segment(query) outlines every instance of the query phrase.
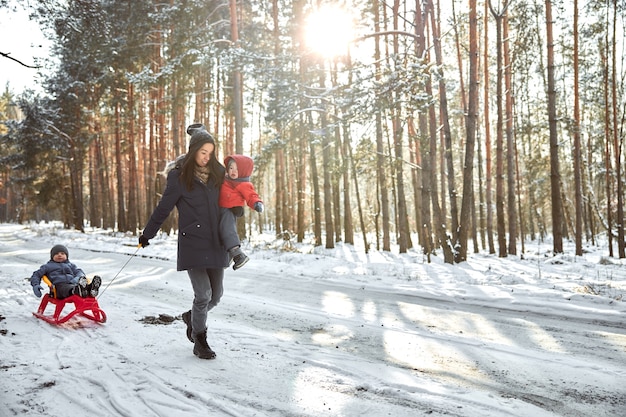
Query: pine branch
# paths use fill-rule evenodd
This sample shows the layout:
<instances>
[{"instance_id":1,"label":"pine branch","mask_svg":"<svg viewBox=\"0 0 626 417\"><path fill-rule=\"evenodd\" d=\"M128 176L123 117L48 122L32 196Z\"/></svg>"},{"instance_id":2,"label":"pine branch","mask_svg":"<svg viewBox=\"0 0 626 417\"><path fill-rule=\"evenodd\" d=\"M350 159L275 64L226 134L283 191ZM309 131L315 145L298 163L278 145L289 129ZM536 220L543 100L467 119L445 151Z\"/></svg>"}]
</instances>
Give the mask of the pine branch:
<instances>
[{"instance_id":1,"label":"pine branch","mask_svg":"<svg viewBox=\"0 0 626 417\"><path fill-rule=\"evenodd\" d=\"M42 68L39 66L34 66L28 65L15 58L12 57L7 53L0 52L0 56L2 56L12 60L27 68L34 68L32 69Z\"/></svg>"}]
</instances>

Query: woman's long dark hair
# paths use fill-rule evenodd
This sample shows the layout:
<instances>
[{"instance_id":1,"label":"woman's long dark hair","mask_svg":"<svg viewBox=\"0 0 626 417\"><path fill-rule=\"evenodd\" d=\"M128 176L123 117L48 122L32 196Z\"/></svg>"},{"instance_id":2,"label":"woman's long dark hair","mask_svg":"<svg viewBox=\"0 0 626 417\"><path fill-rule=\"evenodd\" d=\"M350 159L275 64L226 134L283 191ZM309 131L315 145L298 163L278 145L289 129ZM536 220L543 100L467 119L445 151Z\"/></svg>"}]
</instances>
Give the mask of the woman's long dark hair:
<instances>
[{"instance_id":1,"label":"woman's long dark hair","mask_svg":"<svg viewBox=\"0 0 626 417\"><path fill-rule=\"evenodd\" d=\"M186 187L188 191L192 190L194 183L195 170L196 166L195 159L197 153L205 143L212 143L214 146L214 151L207 165L209 169L209 175L208 182L213 181L218 188L223 183L225 169L219 161L217 157L217 145L215 139L207 132L202 132L202 137L194 143L190 144L189 150L182 162L180 170L181 168L180 180ZM199 135L200 132L194 134L194 136Z\"/></svg>"}]
</instances>

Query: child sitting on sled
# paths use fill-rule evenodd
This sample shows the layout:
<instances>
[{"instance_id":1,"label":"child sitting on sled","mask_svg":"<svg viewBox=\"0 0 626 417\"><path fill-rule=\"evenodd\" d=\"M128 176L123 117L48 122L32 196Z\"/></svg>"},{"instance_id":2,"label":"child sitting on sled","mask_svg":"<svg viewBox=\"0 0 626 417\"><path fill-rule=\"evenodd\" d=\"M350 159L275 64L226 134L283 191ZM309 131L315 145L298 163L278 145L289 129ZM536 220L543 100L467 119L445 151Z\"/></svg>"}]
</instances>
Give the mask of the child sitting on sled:
<instances>
[{"instance_id":1,"label":"child sitting on sled","mask_svg":"<svg viewBox=\"0 0 626 417\"><path fill-rule=\"evenodd\" d=\"M50 252L50 260L33 273L30 279L30 283L36 296L41 298L43 288L40 283L45 274L56 289L56 298L61 299L66 298L72 295L77 295L84 298L89 297L97 297L101 283L101 278L96 276L89 282L84 272L69 260L69 253L67 248L63 245L54 245Z\"/></svg>"}]
</instances>

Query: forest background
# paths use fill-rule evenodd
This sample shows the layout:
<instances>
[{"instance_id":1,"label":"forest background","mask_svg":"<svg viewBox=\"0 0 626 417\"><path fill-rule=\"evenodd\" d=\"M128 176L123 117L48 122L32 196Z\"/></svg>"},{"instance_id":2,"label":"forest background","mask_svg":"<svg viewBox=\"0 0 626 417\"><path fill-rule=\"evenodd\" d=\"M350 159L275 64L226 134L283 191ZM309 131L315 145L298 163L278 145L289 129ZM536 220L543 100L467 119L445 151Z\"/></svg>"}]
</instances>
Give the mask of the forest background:
<instances>
[{"instance_id":1,"label":"forest background","mask_svg":"<svg viewBox=\"0 0 626 417\"><path fill-rule=\"evenodd\" d=\"M428 258L440 250L448 263L465 261L469 252L487 251L502 257L522 251L526 239L552 239L554 253L563 253L563 239L574 239L577 256L600 236L607 236L609 256L625 257L622 158L625 117L624 0L444 0L440 1L178 0L163 2L148 0L33 0L24 4L51 41L51 57L38 62L43 94L28 89L16 95L7 85L0 99L0 222L62 220L67 228L103 227L138 234L155 206L164 186L166 165L187 150L186 125L202 121L218 140L218 157L244 152L256 158L252 179L268 208L261 216L247 212L239 230L244 237L255 229L275 231L278 236L332 248L337 241L353 243L356 235L364 240L364 247L388 251L396 244L400 253L419 247ZM175 213L162 230L175 232ZM0 7L19 7L9 0L0 0Z\"/></svg>"}]
</instances>

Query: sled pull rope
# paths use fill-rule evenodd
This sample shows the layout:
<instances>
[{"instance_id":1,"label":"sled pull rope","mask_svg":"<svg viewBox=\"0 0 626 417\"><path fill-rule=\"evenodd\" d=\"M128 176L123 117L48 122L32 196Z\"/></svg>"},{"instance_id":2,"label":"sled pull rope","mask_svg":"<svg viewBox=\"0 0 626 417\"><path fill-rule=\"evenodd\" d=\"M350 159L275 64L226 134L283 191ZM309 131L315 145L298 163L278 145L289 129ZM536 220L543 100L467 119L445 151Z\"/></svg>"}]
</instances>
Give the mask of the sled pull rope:
<instances>
[{"instance_id":1,"label":"sled pull rope","mask_svg":"<svg viewBox=\"0 0 626 417\"><path fill-rule=\"evenodd\" d=\"M102 295L111 284L119 275L133 258L137 253L142 246L140 243L137 247L137 248L133 254L132 254L121 268L113 278L105 287L99 294L96 298L97 299L101 297Z\"/></svg>"}]
</instances>

